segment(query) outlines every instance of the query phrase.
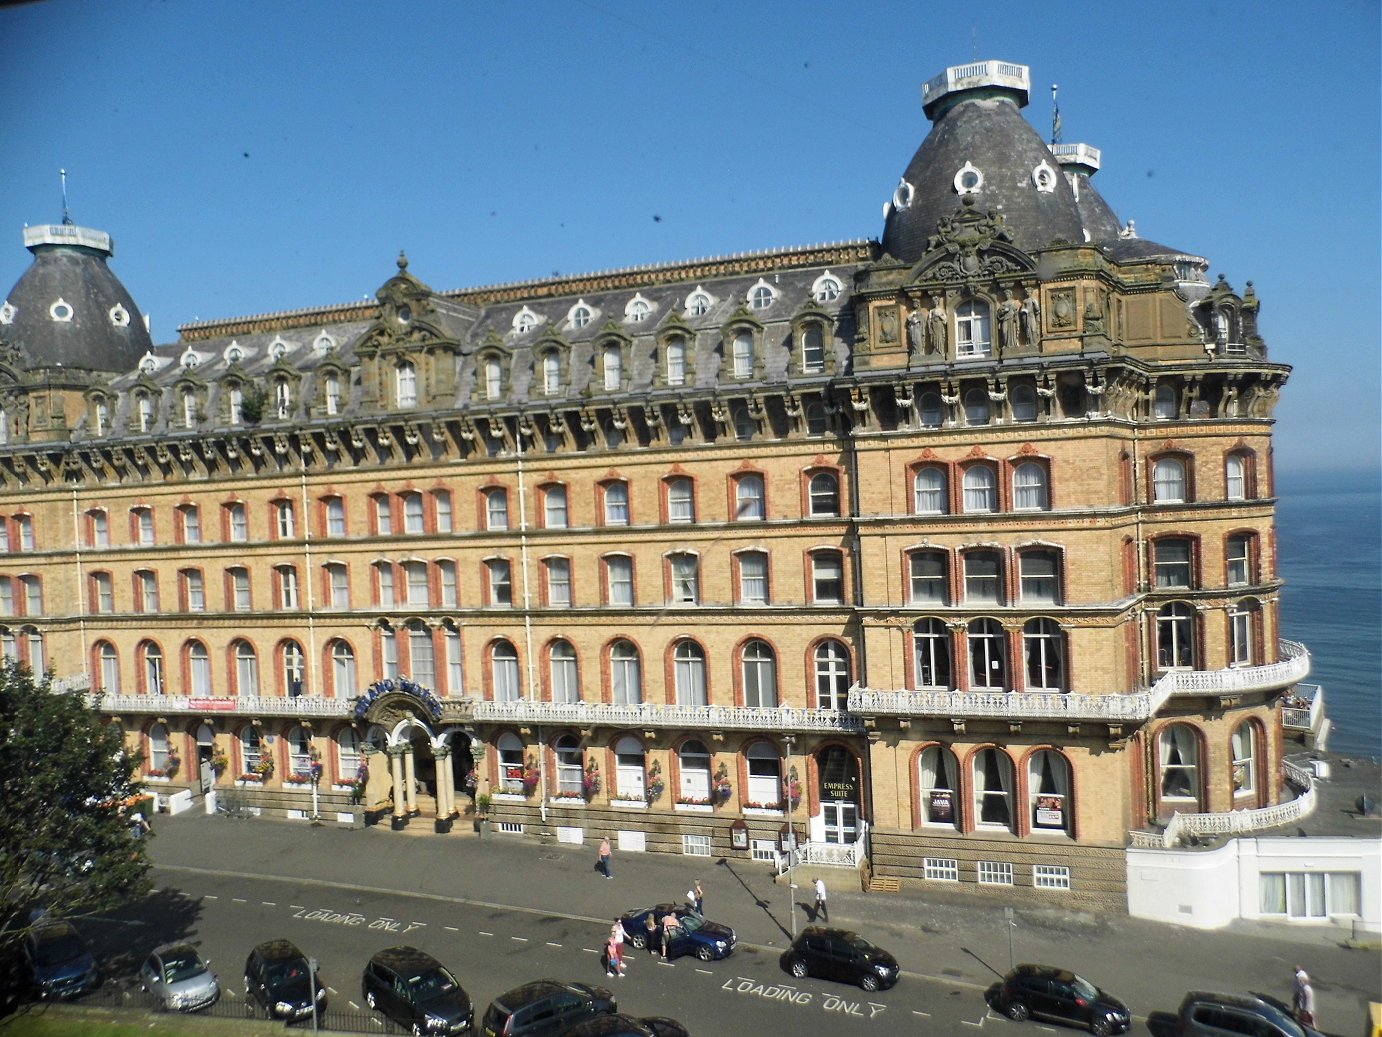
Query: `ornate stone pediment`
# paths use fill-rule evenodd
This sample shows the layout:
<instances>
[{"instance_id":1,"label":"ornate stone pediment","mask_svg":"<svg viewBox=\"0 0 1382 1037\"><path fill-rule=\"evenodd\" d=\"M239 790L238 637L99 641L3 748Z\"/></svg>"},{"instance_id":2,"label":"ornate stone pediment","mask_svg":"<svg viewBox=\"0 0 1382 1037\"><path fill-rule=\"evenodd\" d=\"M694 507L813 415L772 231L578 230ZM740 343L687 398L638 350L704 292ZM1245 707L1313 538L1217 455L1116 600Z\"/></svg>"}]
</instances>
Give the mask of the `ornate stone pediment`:
<instances>
[{"instance_id":1,"label":"ornate stone pediment","mask_svg":"<svg viewBox=\"0 0 1382 1037\"><path fill-rule=\"evenodd\" d=\"M911 281L977 282L995 277L1035 271L1035 265L1030 256L1012 244L1012 235L1006 230L1004 216L993 209L983 214L975 209L973 197L964 195L962 209L953 216L941 218L935 232L928 240L926 253L911 271Z\"/></svg>"}]
</instances>

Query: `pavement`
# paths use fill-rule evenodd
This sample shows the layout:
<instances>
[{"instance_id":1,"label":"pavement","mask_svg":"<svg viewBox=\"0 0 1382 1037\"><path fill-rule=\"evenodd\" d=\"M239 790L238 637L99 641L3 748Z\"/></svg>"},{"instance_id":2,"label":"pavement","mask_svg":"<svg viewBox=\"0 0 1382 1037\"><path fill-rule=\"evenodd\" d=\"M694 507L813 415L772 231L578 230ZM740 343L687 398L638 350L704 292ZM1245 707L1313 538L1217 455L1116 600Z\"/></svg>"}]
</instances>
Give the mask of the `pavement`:
<instances>
[{"instance_id":1,"label":"pavement","mask_svg":"<svg viewBox=\"0 0 1382 1037\"><path fill-rule=\"evenodd\" d=\"M385 826L357 829L266 819L236 820L194 812L157 818L151 848L157 886L195 888L199 871L260 878L275 874L331 892L331 900L348 906L351 892L404 891L433 902L455 902L586 921L602 926L628 909L682 899L694 879L702 880L707 917L735 926L740 942L772 950L787 947L794 930L812 922L809 876L799 874L795 888L775 881L769 865L751 860L614 852L612 881L595 871L596 845L576 846L512 835L436 834L417 820L409 832L392 832ZM1018 960L1066 966L1121 994L1173 1014L1186 989L1256 991L1289 1000L1293 965L1301 964L1313 975L1326 1033L1360 1033L1367 1000L1382 1000L1382 956L1374 945L1350 949L1347 929L1243 921L1209 932L1083 910L1077 894L1054 894L1051 905L1006 904L999 898L933 888L892 893L861 893L854 872L825 869L831 925L856 930L895 953L908 973L961 988L984 989Z\"/></svg>"}]
</instances>

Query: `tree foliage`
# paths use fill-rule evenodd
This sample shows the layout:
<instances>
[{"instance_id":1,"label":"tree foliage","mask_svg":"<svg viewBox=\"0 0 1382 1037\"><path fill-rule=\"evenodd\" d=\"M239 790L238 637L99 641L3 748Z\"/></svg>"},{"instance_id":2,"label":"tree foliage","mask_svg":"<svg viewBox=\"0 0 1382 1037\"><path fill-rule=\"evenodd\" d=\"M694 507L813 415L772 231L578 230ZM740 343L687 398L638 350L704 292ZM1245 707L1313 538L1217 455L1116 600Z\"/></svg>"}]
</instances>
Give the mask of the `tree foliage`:
<instances>
[{"instance_id":1,"label":"tree foliage","mask_svg":"<svg viewBox=\"0 0 1382 1037\"><path fill-rule=\"evenodd\" d=\"M104 723L82 693L53 691L49 677L38 682L26 665L7 660L0 663L0 930L12 940L25 926L32 911L40 908L57 917L105 910L148 891L146 839L135 839L126 805L143 791L136 777L139 758L127 752L118 726Z\"/></svg>"}]
</instances>

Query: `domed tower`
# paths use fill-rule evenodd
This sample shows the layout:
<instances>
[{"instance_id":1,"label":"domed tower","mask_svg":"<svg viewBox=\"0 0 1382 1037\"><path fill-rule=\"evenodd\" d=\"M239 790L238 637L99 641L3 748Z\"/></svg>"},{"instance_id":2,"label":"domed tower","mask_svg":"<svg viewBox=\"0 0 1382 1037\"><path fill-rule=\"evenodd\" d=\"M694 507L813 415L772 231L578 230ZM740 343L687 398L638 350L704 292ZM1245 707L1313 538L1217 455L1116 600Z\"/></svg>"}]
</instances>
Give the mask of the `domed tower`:
<instances>
[{"instance_id":1,"label":"domed tower","mask_svg":"<svg viewBox=\"0 0 1382 1037\"><path fill-rule=\"evenodd\" d=\"M106 263L114 250L109 233L65 223L24 228L24 244L35 258L0 306L0 405L4 408L7 438L18 435L38 439L65 438L68 430L67 414L81 414L81 395L89 386L134 369L153 344L145 322L130 294Z\"/></svg>"}]
</instances>

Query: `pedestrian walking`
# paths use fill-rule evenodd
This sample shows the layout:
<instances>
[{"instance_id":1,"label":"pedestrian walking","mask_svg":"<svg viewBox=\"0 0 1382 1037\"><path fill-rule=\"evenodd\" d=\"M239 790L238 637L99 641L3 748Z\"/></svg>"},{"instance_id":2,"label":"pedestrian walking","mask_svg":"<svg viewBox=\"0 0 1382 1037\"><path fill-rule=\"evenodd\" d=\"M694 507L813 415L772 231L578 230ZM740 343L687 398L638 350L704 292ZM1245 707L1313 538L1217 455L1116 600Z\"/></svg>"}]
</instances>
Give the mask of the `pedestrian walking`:
<instances>
[{"instance_id":1,"label":"pedestrian walking","mask_svg":"<svg viewBox=\"0 0 1382 1037\"><path fill-rule=\"evenodd\" d=\"M697 914L704 915L704 894L701 881L696 879L693 886L694 900L694 908Z\"/></svg>"},{"instance_id":2,"label":"pedestrian walking","mask_svg":"<svg viewBox=\"0 0 1382 1037\"><path fill-rule=\"evenodd\" d=\"M1295 989L1293 997L1293 1008L1296 1019L1303 1025L1315 1027L1315 994L1309 976L1299 964L1295 969Z\"/></svg>"},{"instance_id":3,"label":"pedestrian walking","mask_svg":"<svg viewBox=\"0 0 1382 1037\"><path fill-rule=\"evenodd\" d=\"M679 921L675 912L670 912L663 917L662 924L662 941L661 952L662 960L668 960L672 938L673 930L679 927Z\"/></svg>"},{"instance_id":4,"label":"pedestrian walking","mask_svg":"<svg viewBox=\"0 0 1382 1037\"><path fill-rule=\"evenodd\" d=\"M606 879L612 878L611 861L612 849L609 837L604 837L601 842L598 853L597 866Z\"/></svg>"},{"instance_id":5,"label":"pedestrian walking","mask_svg":"<svg viewBox=\"0 0 1382 1037\"><path fill-rule=\"evenodd\" d=\"M814 882L815 904L815 919L829 921L827 902L827 890L823 879L818 877Z\"/></svg>"},{"instance_id":6,"label":"pedestrian walking","mask_svg":"<svg viewBox=\"0 0 1382 1037\"><path fill-rule=\"evenodd\" d=\"M646 947L650 955L658 953L658 947L660 940L660 936L658 922L654 911L650 910L645 919L645 933Z\"/></svg>"},{"instance_id":7,"label":"pedestrian walking","mask_svg":"<svg viewBox=\"0 0 1382 1037\"><path fill-rule=\"evenodd\" d=\"M606 959L606 971L608 976L614 976L623 977L625 968L623 957L623 942L615 936L612 932L607 943L605 955Z\"/></svg>"}]
</instances>

